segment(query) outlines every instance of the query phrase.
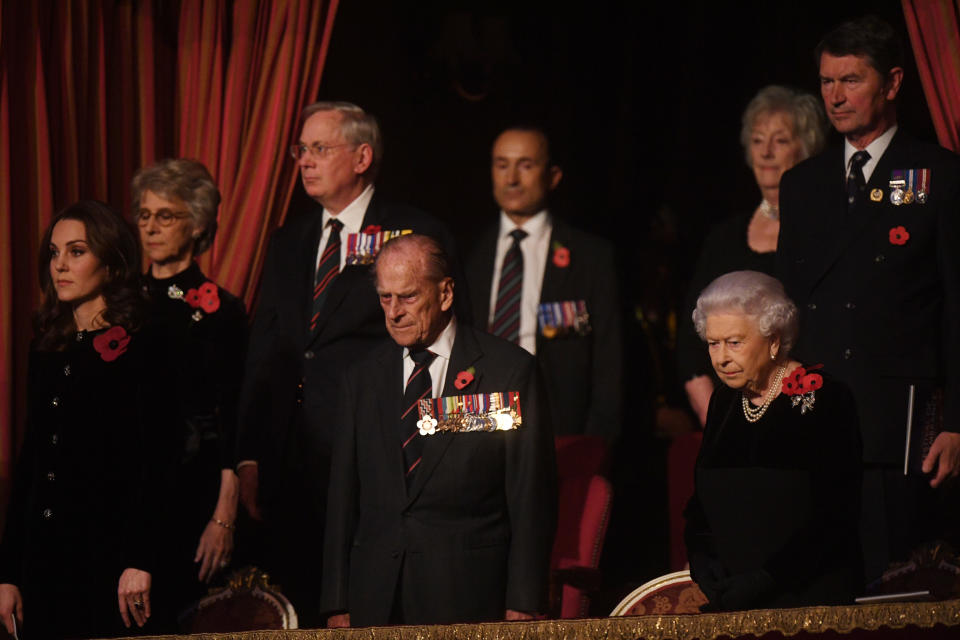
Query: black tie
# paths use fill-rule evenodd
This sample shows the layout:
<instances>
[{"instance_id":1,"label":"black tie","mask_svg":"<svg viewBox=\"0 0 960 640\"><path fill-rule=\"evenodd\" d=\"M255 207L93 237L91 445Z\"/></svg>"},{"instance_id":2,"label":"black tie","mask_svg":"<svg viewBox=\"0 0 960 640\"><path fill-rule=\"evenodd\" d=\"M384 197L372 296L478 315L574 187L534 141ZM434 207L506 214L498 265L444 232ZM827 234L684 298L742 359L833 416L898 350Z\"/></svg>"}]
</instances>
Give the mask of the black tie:
<instances>
[{"instance_id":1,"label":"black tie","mask_svg":"<svg viewBox=\"0 0 960 640\"><path fill-rule=\"evenodd\" d=\"M340 232L344 225L335 218L331 218L326 225L330 227L330 234L325 248L321 256L315 276L311 322L310 329L314 331L330 284L339 273L341 241Z\"/></svg>"},{"instance_id":2,"label":"black tie","mask_svg":"<svg viewBox=\"0 0 960 640\"><path fill-rule=\"evenodd\" d=\"M410 350L410 355L414 362L414 369L407 381L402 403L402 413L400 419L400 435L404 461L404 468L408 486L415 470L421 459L423 444L417 425L419 414L418 408L419 400L432 395L432 381L429 371L429 367L436 354L426 350L414 351Z\"/></svg>"},{"instance_id":3,"label":"black tie","mask_svg":"<svg viewBox=\"0 0 960 640\"><path fill-rule=\"evenodd\" d=\"M524 264L520 241L528 235L524 230L516 229L510 233L513 242L504 256L498 287L493 320L490 324L489 331L493 334L515 343L519 343L520 314L523 279Z\"/></svg>"},{"instance_id":4,"label":"black tie","mask_svg":"<svg viewBox=\"0 0 960 640\"><path fill-rule=\"evenodd\" d=\"M851 159L849 172L847 176L847 186L848 210L852 208L866 184L862 169L863 167L870 158L870 154L864 150L855 152Z\"/></svg>"}]
</instances>

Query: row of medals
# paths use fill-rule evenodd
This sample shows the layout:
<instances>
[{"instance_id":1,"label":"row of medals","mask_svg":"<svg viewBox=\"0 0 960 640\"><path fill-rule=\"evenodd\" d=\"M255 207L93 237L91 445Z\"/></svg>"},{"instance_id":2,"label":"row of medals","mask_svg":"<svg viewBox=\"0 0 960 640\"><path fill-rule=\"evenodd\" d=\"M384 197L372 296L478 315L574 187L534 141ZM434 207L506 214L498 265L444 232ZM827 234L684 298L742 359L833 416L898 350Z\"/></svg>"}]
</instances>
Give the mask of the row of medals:
<instances>
[{"instance_id":1,"label":"row of medals","mask_svg":"<svg viewBox=\"0 0 960 640\"><path fill-rule=\"evenodd\" d=\"M906 185L906 180L891 180L889 183L891 191L889 196L890 202L894 205L898 206L912 203L916 200L919 204L924 204L927 199L927 192L923 190L919 190L915 193L911 188L903 189ZM871 191L870 196L871 200L875 202L880 202L883 197L883 189L876 188Z\"/></svg>"}]
</instances>

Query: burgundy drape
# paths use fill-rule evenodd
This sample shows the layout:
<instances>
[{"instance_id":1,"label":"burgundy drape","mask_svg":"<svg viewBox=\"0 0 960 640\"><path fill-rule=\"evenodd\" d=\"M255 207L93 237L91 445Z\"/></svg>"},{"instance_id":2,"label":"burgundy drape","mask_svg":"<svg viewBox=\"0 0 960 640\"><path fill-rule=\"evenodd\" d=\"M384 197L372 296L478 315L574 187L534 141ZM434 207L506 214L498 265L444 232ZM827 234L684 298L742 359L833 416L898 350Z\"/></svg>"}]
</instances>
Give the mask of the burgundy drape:
<instances>
[{"instance_id":1,"label":"burgundy drape","mask_svg":"<svg viewBox=\"0 0 960 640\"><path fill-rule=\"evenodd\" d=\"M911 43L925 95L940 144L956 152L960 152L960 0L901 0Z\"/></svg>"},{"instance_id":2,"label":"burgundy drape","mask_svg":"<svg viewBox=\"0 0 960 640\"><path fill-rule=\"evenodd\" d=\"M0 0L0 337L0 492L6 492L23 412L25 364L31 331L30 316L40 300L36 273L39 240L54 211L80 198L98 198L129 214L129 182L136 168L164 157L181 156L196 158L209 166L223 194L216 245L202 258L202 266L213 279L251 303L269 231L281 222L295 186L295 165L284 152L296 135L298 112L317 95L338 0L138 0L48 0L38 1Z\"/></svg>"}]
</instances>

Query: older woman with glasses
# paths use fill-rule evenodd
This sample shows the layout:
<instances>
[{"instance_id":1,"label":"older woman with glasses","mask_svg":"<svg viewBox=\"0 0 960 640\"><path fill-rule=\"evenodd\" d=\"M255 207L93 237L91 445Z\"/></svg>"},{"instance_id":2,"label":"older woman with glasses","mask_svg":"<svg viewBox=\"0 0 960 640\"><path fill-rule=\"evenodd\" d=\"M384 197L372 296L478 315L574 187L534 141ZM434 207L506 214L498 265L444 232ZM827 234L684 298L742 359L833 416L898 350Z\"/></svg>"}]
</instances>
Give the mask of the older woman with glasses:
<instances>
[{"instance_id":1,"label":"older woman with glasses","mask_svg":"<svg viewBox=\"0 0 960 640\"><path fill-rule=\"evenodd\" d=\"M139 170L132 181L133 217L138 226L141 246L151 265L144 277L144 289L150 297L153 321L163 325L170 337L175 378L169 381L168 397L178 408L179 420L175 426L181 443L180 458L173 483L172 504L169 516L173 529L163 565L167 579L157 583L169 588L175 611L202 594L204 583L230 563L238 499L238 482L234 471L235 425L246 338L246 312L240 300L207 278L193 259L211 246L217 229L216 215L221 196L208 170L199 162L186 159L168 159Z\"/></svg>"},{"instance_id":2,"label":"older woman with glasses","mask_svg":"<svg viewBox=\"0 0 960 640\"><path fill-rule=\"evenodd\" d=\"M692 316L698 334L706 341L713 368L722 383L711 396L702 446L695 470L695 492L687 508L686 540L692 576L709 600L710 610L787 607L851 603L861 588L859 521L861 451L857 415L850 390L814 364L802 365L789 354L798 332L797 309L776 279L756 271L737 271L716 278L699 296Z\"/></svg>"}]
</instances>

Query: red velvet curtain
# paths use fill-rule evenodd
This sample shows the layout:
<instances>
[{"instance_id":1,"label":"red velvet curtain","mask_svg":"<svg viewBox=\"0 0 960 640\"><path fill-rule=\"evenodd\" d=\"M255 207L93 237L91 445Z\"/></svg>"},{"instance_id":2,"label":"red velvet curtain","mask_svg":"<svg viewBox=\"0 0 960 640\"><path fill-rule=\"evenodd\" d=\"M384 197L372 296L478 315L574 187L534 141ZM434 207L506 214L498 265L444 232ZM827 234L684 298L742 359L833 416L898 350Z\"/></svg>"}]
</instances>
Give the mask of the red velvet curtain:
<instances>
[{"instance_id":1,"label":"red velvet curtain","mask_svg":"<svg viewBox=\"0 0 960 640\"><path fill-rule=\"evenodd\" d=\"M197 158L209 167L223 195L216 243L201 262L208 275L251 303L270 229L281 223L295 185L296 170L284 151L295 137L299 111L317 95L338 0L138 0L46 0L40 1L0 0L0 248L0 489L6 491L23 415L25 365L31 331L30 316L40 300L37 279L38 243L54 211L80 198L97 198L128 214L130 209L129 182L136 168L164 157L183 156Z\"/></svg>"},{"instance_id":2,"label":"red velvet curtain","mask_svg":"<svg viewBox=\"0 0 960 640\"><path fill-rule=\"evenodd\" d=\"M956 152L960 152L960 0L902 0L904 15L925 95L940 144Z\"/></svg>"}]
</instances>

